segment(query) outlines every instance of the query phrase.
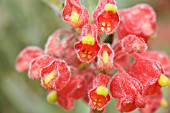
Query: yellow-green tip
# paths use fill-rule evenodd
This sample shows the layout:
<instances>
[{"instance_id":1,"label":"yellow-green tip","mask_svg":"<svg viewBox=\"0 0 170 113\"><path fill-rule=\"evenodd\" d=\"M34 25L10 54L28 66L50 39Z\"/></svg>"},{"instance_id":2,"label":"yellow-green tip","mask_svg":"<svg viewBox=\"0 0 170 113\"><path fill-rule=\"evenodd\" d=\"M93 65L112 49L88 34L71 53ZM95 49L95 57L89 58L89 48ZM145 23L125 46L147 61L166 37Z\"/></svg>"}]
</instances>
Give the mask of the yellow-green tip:
<instances>
[{"instance_id":1,"label":"yellow-green tip","mask_svg":"<svg viewBox=\"0 0 170 113\"><path fill-rule=\"evenodd\" d=\"M95 41L94 37L92 35L88 34L87 35L83 37L82 42L82 44L85 44L94 45Z\"/></svg>"},{"instance_id":2,"label":"yellow-green tip","mask_svg":"<svg viewBox=\"0 0 170 113\"><path fill-rule=\"evenodd\" d=\"M54 104L57 100L57 93L54 89L54 91L51 91L47 96L47 101L52 104L53 102Z\"/></svg>"},{"instance_id":3,"label":"yellow-green tip","mask_svg":"<svg viewBox=\"0 0 170 113\"><path fill-rule=\"evenodd\" d=\"M108 90L105 86L102 85L98 87L97 86L96 93L99 95L107 96L109 92L108 91Z\"/></svg>"},{"instance_id":4,"label":"yellow-green tip","mask_svg":"<svg viewBox=\"0 0 170 113\"><path fill-rule=\"evenodd\" d=\"M117 11L117 6L112 4L106 4L105 6L105 10L106 12L111 11L114 13L118 12Z\"/></svg>"},{"instance_id":5,"label":"yellow-green tip","mask_svg":"<svg viewBox=\"0 0 170 113\"><path fill-rule=\"evenodd\" d=\"M168 105L167 101L164 99L162 99L160 105L162 107L167 107Z\"/></svg>"},{"instance_id":6,"label":"yellow-green tip","mask_svg":"<svg viewBox=\"0 0 170 113\"><path fill-rule=\"evenodd\" d=\"M44 82L46 85L51 81L49 80L51 80L55 77L56 73L56 71L54 69L50 74L45 77Z\"/></svg>"},{"instance_id":7,"label":"yellow-green tip","mask_svg":"<svg viewBox=\"0 0 170 113\"><path fill-rule=\"evenodd\" d=\"M102 58L104 64L107 64L109 59L109 56L106 50L105 52L104 50Z\"/></svg>"},{"instance_id":8,"label":"yellow-green tip","mask_svg":"<svg viewBox=\"0 0 170 113\"><path fill-rule=\"evenodd\" d=\"M169 86L170 84L170 80L163 74L161 74L158 80L159 85L162 86Z\"/></svg>"},{"instance_id":9,"label":"yellow-green tip","mask_svg":"<svg viewBox=\"0 0 170 113\"><path fill-rule=\"evenodd\" d=\"M156 40L157 34L156 33L154 34L151 36L150 35L150 39L154 40L155 38Z\"/></svg>"},{"instance_id":10,"label":"yellow-green tip","mask_svg":"<svg viewBox=\"0 0 170 113\"><path fill-rule=\"evenodd\" d=\"M78 23L79 18L79 14L78 13L73 11L71 14L70 20L72 20L70 21L77 25Z\"/></svg>"}]
</instances>

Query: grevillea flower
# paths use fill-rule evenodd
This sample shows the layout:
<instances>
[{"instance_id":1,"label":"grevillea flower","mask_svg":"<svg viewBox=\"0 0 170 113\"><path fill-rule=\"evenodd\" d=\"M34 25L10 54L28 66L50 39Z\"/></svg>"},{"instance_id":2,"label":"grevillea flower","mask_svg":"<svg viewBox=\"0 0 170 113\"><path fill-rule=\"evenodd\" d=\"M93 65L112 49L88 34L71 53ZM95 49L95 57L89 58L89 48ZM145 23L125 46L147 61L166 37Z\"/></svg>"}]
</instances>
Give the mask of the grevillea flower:
<instances>
[{"instance_id":1,"label":"grevillea flower","mask_svg":"<svg viewBox=\"0 0 170 113\"><path fill-rule=\"evenodd\" d=\"M49 89L53 89L60 90L69 82L70 78L70 70L67 65L65 61L57 59L50 64L44 68L42 69L41 74L41 84L44 88Z\"/></svg>"},{"instance_id":2,"label":"grevillea flower","mask_svg":"<svg viewBox=\"0 0 170 113\"><path fill-rule=\"evenodd\" d=\"M120 24L118 28L118 38L121 39L125 37L125 36L129 34L133 34L138 36L144 38L145 42L147 42L150 37L154 35L155 35L156 27L156 15L153 9L149 5L145 4L140 4L131 8L122 10L119 12L122 16L122 18Z\"/></svg>"},{"instance_id":3,"label":"grevillea flower","mask_svg":"<svg viewBox=\"0 0 170 113\"><path fill-rule=\"evenodd\" d=\"M132 65L128 68L128 73L132 76L137 79L142 83L144 92L144 95L151 95L155 93L160 90L161 86L168 86L170 83L169 79L164 75L164 72L162 67L159 62L158 62L154 60L148 59L139 55L140 54L133 54L133 55L135 58L135 60Z\"/></svg>"},{"instance_id":4,"label":"grevillea flower","mask_svg":"<svg viewBox=\"0 0 170 113\"><path fill-rule=\"evenodd\" d=\"M100 49L98 53L98 59L97 64L99 68L104 69L112 69L113 67L113 63L114 53L110 45L108 44L102 44Z\"/></svg>"},{"instance_id":5,"label":"grevillea flower","mask_svg":"<svg viewBox=\"0 0 170 113\"><path fill-rule=\"evenodd\" d=\"M55 58L48 55L42 55L32 60L30 64L28 72L28 76L32 79L39 79L41 77L41 73L42 69L52 63L55 59Z\"/></svg>"},{"instance_id":6,"label":"grevillea flower","mask_svg":"<svg viewBox=\"0 0 170 113\"><path fill-rule=\"evenodd\" d=\"M44 54L44 51L41 49L37 47L33 46L29 46L29 47L24 48L19 54L17 57L16 62L16 70L22 72L27 71L29 67L30 62L35 58L40 56Z\"/></svg>"},{"instance_id":7,"label":"grevillea flower","mask_svg":"<svg viewBox=\"0 0 170 113\"><path fill-rule=\"evenodd\" d=\"M109 76L102 74L98 74L98 75L89 86L88 94L89 96L89 104L92 109L96 109L100 111L104 109L106 105L110 102L110 96L107 88L109 81Z\"/></svg>"},{"instance_id":8,"label":"grevillea flower","mask_svg":"<svg viewBox=\"0 0 170 113\"><path fill-rule=\"evenodd\" d=\"M162 95L163 97L161 90L158 91L158 92L152 95L148 96L146 96L146 104L145 108L141 108L140 111L140 113L153 113L160 107L162 99Z\"/></svg>"},{"instance_id":9,"label":"grevillea flower","mask_svg":"<svg viewBox=\"0 0 170 113\"><path fill-rule=\"evenodd\" d=\"M161 87L170 85L170 80L166 77L170 76L170 58L165 54L158 51L150 51L146 52L148 39L156 35L156 16L154 11L148 4L140 4L131 8L120 10L118 12L115 0L98 0L98 4L92 15L94 23L92 26L89 22L89 16L88 12L81 2L92 12L93 6L91 2L87 3L87 0L66 0L63 5L62 16L63 20L67 22L72 27L70 30L60 29L55 31L48 39L44 51L37 47L30 46L22 50L19 54L16 60L16 69L22 72L28 70L28 76L32 79L40 79L41 83L41 86L47 90L47 101L51 103L59 105L66 110L72 110L74 107L74 102L79 99L82 99L89 104L90 109L90 113L103 113L107 110L106 107L110 100L109 90L113 98L118 100L116 107L120 112L129 112L139 108L141 113L152 113L161 105L165 106L166 102L162 100L162 94L160 89ZM118 29L115 37L114 32L118 26ZM109 82L112 77L111 83ZM105 33L105 35L101 34Z\"/></svg>"},{"instance_id":10,"label":"grevillea flower","mask_svg":"<svg viewBox=\"0 0 170 113\"><path fill-rule=\"evenodd\" d=\"M143 39L134 35L128 35L121 40L121 44L122 50L127 52L129 53L138 52L136 53L141 53L147 50L147 46Z\"/></svg>"},{"instance_id":11,"label":"grevillea flower","mask_svg":"<svg viewBox=\"0 0 170 113\"><path fill-rule=\"evenodd\" d=\"M170 60L167 54L163 52L157 51L148 51L143 53L142 52L142 56L146 57L147 58L152 59L157 61L163 66L165 74L167 77L170 77Z\"/></svg>"},{"instance_id":12,"label":"grevillea flower","mask_svg":"<svg viewBox=\"0 0 170 113\"><path fill-rule=\"evenodd\" d=\"M137 108L137 107L141 108L145 107L146 101L145 103L145 98L143 96L143 87L141 83L135 78L134 78L131 76L126 72L118 65L116 63L115 67L118 71L119 72L114 75L113 76L110 86L110 92L113 97L119 100L116 106L117 109L121 112L129 112Z\"/></svg>"},{"instance_id":13,"label":"grevillea flower","mask_svg":"<svg viewBox=\"0 0 170 113\"><path fill-rule=\"evenodd\" d=\"M100 0L99 4L98 5L94 11L93 16L94 22L97 26L100 33L103 34L105 32L107 34L112 34L115 30L119 23L119 17L117 12L117 8L116 4L114 0Z\"/></svg>"},{"instance_id":14,"label":"grevillea flower","mask_svg":"<svg viewBox=\"0 0 170 113\"><path fill-rule=\"evenodd\" d=\"M70 110L74 108L74 101L83 97L85 93L86 89L86 83L83 77L79 76L76 75L71 77L69 82L68 83L65 87L58 91L59 90L53 90L48 92L47 98L48 102L53 103L57 103L61 106L67 110Z\"/></svg>"},{"instance_id":15,"label":"grevillea flower","mask_svg":"<svg viewBox=\"0 0 170 113\"><path fill-rule=\"evenodd\" d=\"M90 25L88 24L84 26L82 30L82 39L78 42L75 44L75 50L77 53L77 55L80 60L80 61L84 62L85 61L89 63L93 61L97 55L100 48L99 44L98 43L99 35L98 37L96 26L94 25Z\"/></svg>"},{"instance_id":16,"label":"grevillea flower","mask_svg":"<svg viewBox=\"0 0 170 113\"><path fill-rule=\"evenodd\" d=\"M63 19L70 24L73 28L78 28L76 27L81 28L84 26L84 25L88 23L89 16L88 12L85 8L85 7L81 5L79 0L66 0L65 3L65 4L62 14Z\"/></svg>"}]
</instances>

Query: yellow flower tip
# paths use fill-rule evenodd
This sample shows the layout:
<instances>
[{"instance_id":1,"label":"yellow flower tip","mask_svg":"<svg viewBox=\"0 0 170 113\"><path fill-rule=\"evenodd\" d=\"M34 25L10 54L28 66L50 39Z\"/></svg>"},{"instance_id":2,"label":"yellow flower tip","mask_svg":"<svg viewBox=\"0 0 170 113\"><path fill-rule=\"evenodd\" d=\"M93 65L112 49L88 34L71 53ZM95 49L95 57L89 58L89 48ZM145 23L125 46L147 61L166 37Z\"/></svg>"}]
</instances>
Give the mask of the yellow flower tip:
<instances>
[{"instance_id":1,"label":"yellow flower tip","mask_svg":"<svg viewBox=\"0 0 170 113\"><path fill-rule=\"evenodd\" d=\"M82 44L85 44L94 45L95 41L94 37L92 35L88 34L87 35L83 37L82 42Z\"/></svg>"},{"instance_id":2,"label":"yellow flower tip","mask_svg":"<svg viewBox=\"0 0 170 113\"><path fill-rule=\"evenodd\" d=\"M160 105L162 107L167 107L168 105L167 101L164 99L162 99Z\"/></svg>"},{"instance_id":3,"label":"yellow flower tip","mask_svg":"<svg viewBox=\"0 0 170 113\"><path fill-rule=\"evenodd\" d=\"M102 85L98 87L97 86L96 93L99 95L107 96L109 92L108 91L108 90L105 86Z\"/></svg>"},{"instance_id":4,"label":"yellow flower tip","mask_svg":"<svg viewBox=\"0 0 170 113\"><path fill-rule=\"evenodd\" d=\"M162 86L169 86L170 84L170 80L163 74L161 74L158 80L159 85Z\"/></svg>"},{"instance_id":5,"label":"yellow flower tip","mask_svg":"<svg viewBox=\"0 0 170 113\"><path fill-rule=\"evenodd\" d=\"M112 4L106 4L105 6L105 10L106 12L111 11L114 13L118 12L117 11L117 6Z\"/></svg>"},{"instance_id":6,"label":"yellow flower tip","mask_svg":"<svg viewBox=\"0 0 170 113\"><path fill-rule=\"evenodd\" d=\"M104 50L102 58L104 64L107 64L109 59L109 56L106 50L105 52Z\"/></svg>"},{"instance_id":7,"label":"yellow flower tip","mask_svg":"<svg viewBox=\"0 0 170 113\"><path fill-rule=\"evenodd\" d=\"M56 73L56 70L53 70L50 74L45 77L44 82L46 85L51 81L49 80L51 80L55 77Z\"/></svg>"},{"instance_id":8,"label":"yellow flower tip","mask_svg":"<svg viewBox=\"0 0 170 113\"><path fill-rule=\"evenodd\" d=\"M79 18L79 14L77 12L73 11L71 14L70 21L77 25L78 23Z\"/></svg>"},{"instance_id":9,"label":"yellow flower tip","mask_svg":"<svg viewBox=\"0 0 170 113\"><path fill-rule=\"evenodd\" d=\"M150 35L150 39L154 40L155 38L156 40L157 34L156 33L154 34L151 36Z\"/></svg>"},{"instance_id":10,"label":"yellow flower tip","mask_svg":"<svg viewBox=\"0 0 170 113\"><path fill-rule=\"evenodd\" d=\"M54 91L51 91L47 96L47 101L52 104L56 102L57 100L57 93L54 89Z\"/></svg>"}]
</instances>

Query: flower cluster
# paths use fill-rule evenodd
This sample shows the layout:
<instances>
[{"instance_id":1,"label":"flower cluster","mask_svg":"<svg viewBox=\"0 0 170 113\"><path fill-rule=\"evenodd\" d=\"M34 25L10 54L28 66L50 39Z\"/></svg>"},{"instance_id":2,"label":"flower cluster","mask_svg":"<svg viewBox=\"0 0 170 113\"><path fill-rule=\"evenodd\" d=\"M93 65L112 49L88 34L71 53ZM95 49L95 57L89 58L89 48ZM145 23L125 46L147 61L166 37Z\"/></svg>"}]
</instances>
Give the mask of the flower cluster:
<instances>
[{"instance_id":1,"label":"flower cluster","mask_svg":"<svg viewBox=\"0 0 170 113\"><path fill-rule=\"evenodd\" d=\"M37 80L41 79L41 84L43 88L47 89L47 98L48 102L58 104L68 111L74 108L74 101L82 98L84 102L88 103L91 109L90 113L95 113L97 112L104 113L106 105L109 104L111 97L112 97L118 100L116 107L120 112L130 112L139 107L140 113L152 113L160 106L163 99L161 87L170 85L169 77L170 75L170 59L165 53L158 51L147 51L148 44L147 43L149 39L155 37L156 23L156 16L154 10L148 4L140 4L128 9L118 10L114 0L99 0L99 2L93 13L93 22L89 23L89 14L87 9L81 4L79 0L66 0L64 6L62 13L62 18L75 30L69 30L61 29L54 32L49 38L45 45L45 49L43 50L37 47L30 46L22 50L19 54L16 61L16 69L21 72L28 71L29 78ZM61 40L60 36L65 36ZM107 35L101 35L105 33ZM116 74L114 70L117 70Z\"/></svg>"}]
</instances>

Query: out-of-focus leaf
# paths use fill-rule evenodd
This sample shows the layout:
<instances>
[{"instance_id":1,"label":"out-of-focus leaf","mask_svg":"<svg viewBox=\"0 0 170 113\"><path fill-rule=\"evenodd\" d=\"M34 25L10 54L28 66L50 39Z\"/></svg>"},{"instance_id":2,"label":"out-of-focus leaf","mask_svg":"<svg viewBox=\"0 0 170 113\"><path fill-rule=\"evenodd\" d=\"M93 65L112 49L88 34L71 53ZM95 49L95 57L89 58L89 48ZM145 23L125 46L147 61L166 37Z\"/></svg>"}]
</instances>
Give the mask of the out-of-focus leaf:
<instances>
[{"instance_id":1,"label":"out-of-focus leaf","mask_svg":"<svg viewBox=\"0 0 170 113\"><path fill-rule=\"evenodd\" d=\"M98 0L80 0L83 6L85 6L88 11L90 15L90 20L92 20L92 15L94 10L97 6L98 2Z\"/></svg>"},{"instance_id":2,"label":"out-of-focus leaf","mask_svg":"<svg viewBox=\"0 0 170 113\"><path fill-rule=\"evenodd\" d=\"M45 4L46 3L55 11L56 15L60 15L63 7L64 3L65 0L44 0Z\"/></svg>"}]
</instances>

